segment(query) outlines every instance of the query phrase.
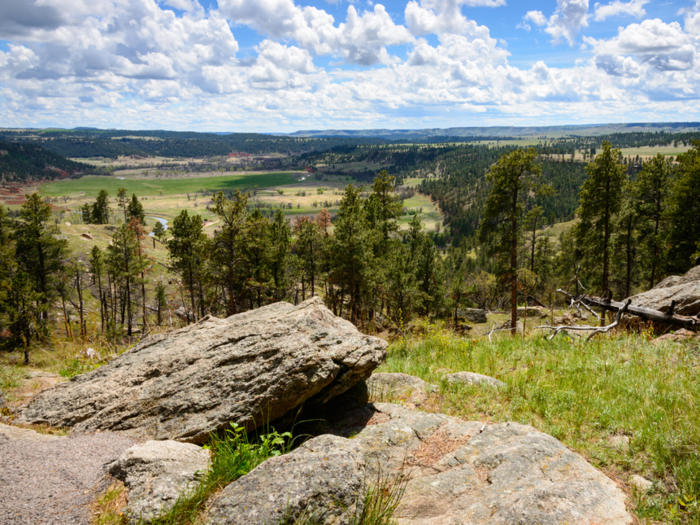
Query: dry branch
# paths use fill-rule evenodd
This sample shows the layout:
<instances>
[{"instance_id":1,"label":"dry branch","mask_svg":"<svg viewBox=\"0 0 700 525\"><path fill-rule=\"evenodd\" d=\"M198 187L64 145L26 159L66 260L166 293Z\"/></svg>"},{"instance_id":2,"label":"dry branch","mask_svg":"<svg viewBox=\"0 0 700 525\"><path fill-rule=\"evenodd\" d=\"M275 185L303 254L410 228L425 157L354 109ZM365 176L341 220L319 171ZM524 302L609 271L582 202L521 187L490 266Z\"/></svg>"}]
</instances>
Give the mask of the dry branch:
<instances>
[{"instance_id":1,"label":"dry branch","mask_svg":"<svg viewBox=\"0 0 700 525\"><path fill-rule=\"evenodd\" d=\"M561 331L592 331L586 340L587 343L591 338L598 333L606 333L619 325L622 316L629 308L631 302L629 299L617 312L616 318L614 322L604 327L580 326L570 326L562 325L554 327L546 325L535 327L539 329L549 329L554 331L547 339L550 340Z\"/></svg>"},{"instance_id":2,"label":"dry branch","mask_svg":"<svg viewBox=\"0 0 700 525\"><path fill-rule=\"evenodd\" d=\"M693 331L697 331L700 326L700 319L697 317L684 316L673 313L675 306L675 302L667 313L644 307L637 306L630 304L627 309L627 313L655 322L669 324L687 329ZM573 296L562 290L556 290L560 293L564 294L569 300L578 302L593 307L599 307L613 312L617 312L625 306L625 303L613 301L608 299L585 295Z\"/></svg>"}]
</instances>

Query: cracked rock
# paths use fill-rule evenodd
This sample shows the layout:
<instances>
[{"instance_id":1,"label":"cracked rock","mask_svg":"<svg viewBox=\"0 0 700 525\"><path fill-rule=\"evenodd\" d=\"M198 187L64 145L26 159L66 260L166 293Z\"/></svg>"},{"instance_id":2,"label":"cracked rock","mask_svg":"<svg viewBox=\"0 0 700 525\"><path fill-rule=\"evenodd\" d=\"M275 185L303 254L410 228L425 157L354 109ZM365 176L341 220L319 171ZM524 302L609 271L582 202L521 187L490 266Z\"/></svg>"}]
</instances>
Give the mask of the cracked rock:
<instances>
[{"instance_id":1,"label":"cracked rock","mask_svg":"<svg viewBox=\"0 0 700 525\"><path fill-rule=\"evenodd\" d=\"M108 364L38 394L21 413L20 420L29 423L44 423L56 427L71 427L78 431L114 431L139 439L169 439L197 443L203 442L211 432L235 422L250 430L283 416L297 407L323 404L367 377L385 359L387 342L361 334L351 323L335 316L315 297L296 306L281 302L223 319L208 316L197 323L173 332L149 337Z\"/></svg>"},{"instance_id":2,"label":"cracked rock","mask_svg":"<svg viewBox=\"0 0 700 525\"><path fill-rule=\"evenodd\" d=\"M149 522L162 513L172 507L180 495L186 494L195 488L206 473L210 465L210 453L196 445L171 441L148 441L128 448L119 459L108 466L109 473L114 477L124 482L129 490L127 512L131 523Z\"/></svg>"}]
</instances>

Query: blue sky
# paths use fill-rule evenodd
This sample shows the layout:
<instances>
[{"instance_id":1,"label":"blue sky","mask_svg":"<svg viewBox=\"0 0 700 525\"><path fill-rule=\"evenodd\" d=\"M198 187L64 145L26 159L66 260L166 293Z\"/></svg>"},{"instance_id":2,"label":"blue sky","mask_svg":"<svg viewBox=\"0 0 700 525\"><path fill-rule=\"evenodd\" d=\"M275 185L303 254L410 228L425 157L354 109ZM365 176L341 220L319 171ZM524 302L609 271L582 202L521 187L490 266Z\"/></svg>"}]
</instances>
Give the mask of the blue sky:
<instances>
[{"instance_id":1,"label":"blue sky","mask_svg":"<svg viewBox=\"0 0 700 525\"><path fill-rule=\"evenodd\" d=\"M87 126L142 129L156 128L207 131L294 131L300 129L416 128L463 126L576 124L584 123L700 120L697 101L700 94L700 0L689 2L563 0L533 3L516 0L389 0L385 1L205 0L0 0L0 127Z\"/></svg>"}]
</instances>

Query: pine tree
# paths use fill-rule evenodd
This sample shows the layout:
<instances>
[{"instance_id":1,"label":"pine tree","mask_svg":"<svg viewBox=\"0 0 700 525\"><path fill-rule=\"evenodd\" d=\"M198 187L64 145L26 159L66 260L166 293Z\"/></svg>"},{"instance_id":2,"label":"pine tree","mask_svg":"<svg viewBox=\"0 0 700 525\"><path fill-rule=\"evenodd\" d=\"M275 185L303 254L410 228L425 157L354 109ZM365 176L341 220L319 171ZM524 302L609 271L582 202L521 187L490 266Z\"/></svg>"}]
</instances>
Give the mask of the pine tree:
<instances>
[{"instance_id":1,"label":"pine tree","mask_svg":"<svg viewBox=\"0 0 700 525\"><path fill-rule=\"evenodd\" d=\"M213 267L213 272L224 293L225 310L227 316L237 313L239 309L238 300L244 289L242 266L243 262L242 247L245 235L248 197L236 189L233 200L226 199L221 191L214 196L214 206L211 210L219 216L220 226L214 233L212 244L211 263Z\"/></svg>"},{"instance_id":2,"label":"pine tree","mask_svg":"<svg viewBox=\"0 0 700 525\"><path fill-rule=\"evenodd\" d=\"M289 242L285 241L280 245L271 244L271 225L269 219L263 216L259 210L255 209L247 218L244 237L243 250L248 279L249 296L251 307L262 307L269 283L268 272L270 268L270 258L275 256L271 253L271 249L277 252L281 250L286 255L289 250ZM284 222L288 229L287 221L283 218ZM275 288L279 289L275 282ZM281 292L282 298L285 292Z\"/></svg>"},{"instance_id":3,"label":"pine tree","mask_svg":"<svg viewBox=\"0 0 700 525\"><path fill-rule=\"evenodd\" d=\"M108 224L110 215L109 202L109 196L107 190L100 190L95 203L91 206L91 223L96 224Z\"/></svg>"},{"instance_id":4,"label":"pine tree","mask_svg":"<svg viewBox=\"0 0 700 525\"><path fill-rule=\"evenodd\" d=\"M28 275L34 289L38 295L37 311L41 320L47 320L49 306L56 295L55 278L63 272L63 261L68 258L68 244L66 240L55 238L59 232L56 226L50 223L51 215L51 207L35 193L26 197L26 202L22 205L19 216L20 220L16 223L14 235L16 243L15 250L15 256L19 268Z\"/></svg>"},{"instance_id":5,"label":"pine tree","mask_svg":"<svg viewBox=\"0 0 700 525\"><path fill-rule=\"evenodd\" d=\"M664 241L667 234L667 205L672 182L673 162L659 153L656 157L644 163L641 172L637 175L637 179L632 188L636 203L636 212L639 222L639 231L643 252L641 260L648 269L649 275L648 287L653 288L659 281L662 274L661 268L665 257L664 251Z\"/></svg>"},{"instance_id":6,"label":"pine tree","mask_svg":"<svg viewBox=\"0 0 700 525\"><path fill-rule=\"evenodd\" d=\"M540 226L544 211L541 206L535 206L528 211L524 219L524 226L527 231L530 232L530 271L535 274L535 252L537 240L537 228Z\"/></svg>"},{"instance_id":7,"label":"pine tree","mask_svg":"<svg viewBox=\"0 0 700 525\"><path fill-rule=\"evenodd\" d=\"M203 318L205 309L203 292L209 243L207 238L203 231L203 222L200 215L190 216L186 210L182 210L179 216L175 218L171 232L172 237L167 244L171 265L173 269L181 275L190 297L192 311L196 317L198 311Z\"/></svg>"},{"instance_id":8,"label":"pine tree","mask_svg":"<svg viewBox=\"0 0 700 525\"><path fill-rule=\"evenodd\" d=\"M290 223L285 219L281 210L277 210L269 230L269 262L274 292L274 298L278 301L283 299L292 283L293 260L290 253L290 249L292 240L292 233Z\"/></svg>"},{"instance_id":9,"label":"pine tree","mask_svg":"<svg viewBox=\"0 0 700 525\"><path fill-rule=\"evenodd\" d=\"M118 207L122 209L124 214L124 223L127 224L128 222L128 199L126 196L126 188L117 188L117 199Z\"/></svg>"},{"instance_id":10,"label":"pine tree","mask_svg":"<svg viewBox=\"0 0 700 525\"><path fill-rule=\"evenodd\" d=\"M103 289L103 280L105 269L105 263L103 254L98 246L94 246L91 251L89 262L91 272L93 276L93 284L97 286L98 293L98 297L100 304L101 330L103 333L105 329L106 319L108 313L105 293Z\"/></svg>"},{"instance_id":11,"label":"pine tree","mask_svg":"<svg viewBox=\"0 0 700 525\"><path fill-rule=\"evenodd\" d=\"M672 188L668 203L668 210L669 228L668 243L670 247L668 256L669 264L669 270L674 273L684 274L694 263L694 255L700 241L700 141L692 141L693 148L677 157L678 165L678 176Z\"/></svg>"},{"instance_id":12,"label":"pine tree","mask_svg":"<svg viewBox=\"0 0 700 525\"><path fill-rule=\"evenodd\" d=\"M132 198L127 206L127 211L126 216L130 220L133 218L138 219L142 226L146 226L145 217L145 212L142 204L137 197L136 194L132 194Z\"/></svg>"},{"instance_id":13,"label":"pine tree","mask_svg":"<svg viewBox=\"0 0 700 525\"><path fill-rule=\"evenodd\" d=\"M480 234L481 241L486 241L491 234L496 234L496 242L492 250L500 260L505 278L511 284L511 334L516 335L517 309L517 295L518 289L517 274L518 264L517 257L520 234L520 226L526 198L541 191L541 186L536 185L536 180L541 174L541 168L535 161L537 154L534 148L527 150L519 149L502 156L487 174L487 179L492 185L485 209Z\"/></svg>"},{"instance_id":14,"label":"pine tree","mask_svg":"<svg viewBox=\"0 0 700 525\"><path fill-rule=\"evenodd\" d=\"M295 219L294 227L295 237L295 251L300 259L301 267L302 300L306 300L306 284L310 284L310 295L313 297L315 293L319 256L321 250L322 236L317 223L313 220L305 216Z\"/></svg>"},{"instance_id":15,"label":"pine tree","mask_svg":"<svg viewBox=\"0 0 700 525\"><path fill-rule=\"evenodd\" d=\"M615 215L619 212L622 204L622 193L627 181L626 167L622 162L620 149L613 149L609 142L603 140L603 151L587 167L588 177L581 188L579 213L581 221L577 228L577 241L587 260L594 267L588 269L596 278L604 294L609 293L611 237L613 233ZM598 274L597 267L602 257L602 267Z\"/></svg>"},{"instance_id":16,"label":"pine tree","mask_svg":"<svg viewBox=\"0 0 700 525\"><path fill-rule=\"evenodd\" d=\"M127 328L127 335L131 336L133 332L134 316L134 298L135 286L140 277L141 270L139 262L139 241L135 231L127 224L123 224L118 227L113 236L112 242L107 248L107 266L112 277L116 297L119 301L120 323L123 327L126 320ZM116 323L116 311L113 318Z\"/></svg>"}]
</instances>

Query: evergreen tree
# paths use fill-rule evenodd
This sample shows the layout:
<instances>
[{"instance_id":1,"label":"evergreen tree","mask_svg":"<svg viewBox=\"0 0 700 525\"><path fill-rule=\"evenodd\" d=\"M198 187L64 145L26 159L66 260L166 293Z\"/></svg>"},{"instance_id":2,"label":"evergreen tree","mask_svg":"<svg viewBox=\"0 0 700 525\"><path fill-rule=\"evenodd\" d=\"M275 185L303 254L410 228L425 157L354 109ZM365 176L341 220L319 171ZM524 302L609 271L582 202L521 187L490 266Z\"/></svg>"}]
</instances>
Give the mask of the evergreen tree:
<instances>
[{"instance_id":1,"label":"evergreen tree","mask_svg":"<svg viewBox=\"0 0 700 525\"><path fill-rule=\"evenodd\" d=\"M648 287L653 288L659 281L662 275L661 269L665 256L664 251L664 241L667 234L667 203L672 181L673 165L670 159L658 154L655 158L643 163L642 169L633 185L633 190L636 201L636 212L639 222L639 230L641 245L643 251L641 261L648 270Z\"/></svg>"},{"instance_id":2,"label":"evergreen tree","mask_svg":"<svg viewBox=\"0 0 700 525\"><path fill-rule=\"evenodd\" d=\"M211 210L219 216L220 226L214 233L212 244L211 262L214 274L223 291L226 315L232 315L239 312L238 300L244 290L243 261L243 247L246 225L246 209L249 197L236 190L233 200L226 199L221 191L214 196L214 206Z\"/></svg>"},{"instance_id":3,"label":"evergreen tree","mask_svg":"<svg viewBox=\"0 0 700 525\"><path fill-rule=\"evenodd\" d=\"M310 285L310 295L313 297L316 293L316 281L318 266L319 256L322 240L322 236L317 223L313 220L305 216L295 219L294 231L295 233L295 251L300 260L301 268L302 300L306 300L306 285Z\"/></svg>"},{"instance_id":4,"label":"evergreen tree","mask_svg":"<svg viewBox=\"0 0 700 525\"><path fill-rule=\"evenodd\" d=\"M142 204L137 197L136 194L132 194L132 198L127 206L127 211L126 216L129 220L133 218L138 219L142 226L146 226L145 217L145 212Z\"/></svg>"},{"instance_id":5,"label":"evergreen tree","mask_svg":"<svg viewBox=\"0 0 700 525\"><path fill-rule=\"evenodd\" d=\"M577 228L577 243L581 248L586 259L586 268L594 275L604 294L610 291L610 251L615 217L622 205L622 194L627 178L626 168L622 161L620 149L613 149L609 142L603 141L603 151L587 167L588 177L581 188L579 213L581 221ZM602 267L598 274L597 267L602 257Z\"/></svg>"},{"instance_id":6,"label":"evergreen tree","mask_svg":"<svg viewBox=\"0 0 700 525\"><path fill-rule=\"evenodd\" d=\"M293 281L293 276L294 262L290 253L290 249L292 241L292 232L290 224L285 218L281 210L277 210L269 230L269 262L274 290L274 297L276 301L282 300Z\"/></svg>"},{"instance_id":7,"label":"evergreen tree","mask_svg":"<svg viewBox=\"0 0 700 525\"><path fill-rule=\"evenodd\" d=\"M255 209L247 218L244 236L243 250L248 280L248 289L251 308L261 307L268 289L269 281L270 258L274 257L270 250L277 252L281 251L288 255L290 243L287 239L279 245L271 244L271 228L270 221L262 215L259 209ZM280 298L284 296L284 290L276 294ZM285 226L289 228L286 220L282 216ZM274 283L276 288L279 292L278 283ZM281 211L277 212L282 215Z\"/></svg>"},{"instance_id":8,"label":"evergreen tree","mask_svg":"<svg viewBox=\"0 0 700 525\"><path fill-rule=\"evenodd\" d=\"M108 224L110 215L109 202L109 196L107 190L100 190L97 197L96 202L92 205L91 212L91 223L96 224Z\"/></svg>"},{"instance_id":9,"label":"evergreen tree","mask_svg":"<svg viewBox=\"0 0 700 525\"><path fill-rule=\"evenodd\" d=\"M541 168L535 161L537 154L534 148L527 150L519 149L501 157L491 168L486 177L492 186L486 205L480 233L480 237L484 242L491 234L496 234L496 242L492 250L500 260L503 274L511 286L511 334L516 335L517 309L517 294L518 290L517 273L518 266L517 257L520 234L520 225L524 208L524 201L532 193L536 194L541 191L535 180L541 175Z\"/></svg>"},{"instance_id":10,"label":"evergreen tree","mask_svg":"<svg viewBox=\"0 0 700 525\"><path fill-rule=\"evenodd\" d=\"M524 227L530 234L530 271L535 274L535 252L537 240L537 229L541 224L542 219L544 212L543 208L540 206L535 206L528 211L524 219Z\"/></svg>"},{"instance_id":11,"label":"evergreen tree","mask_svg":"<svg viewBox=\"0 0 700 525\"><path fill-rule=\"evenodd\" d=\"M93 285L96 285L98 293L98 297L100 304L101 330L103 333L105 329L106 318L108 314L105 292L103 289L103 279L105 271L105 263L103 254L98 246L94 246L91 251L89 262L91 272L93 276Z\"/></svg>"},{"instance_id":12,"label":"evergreen tree","mask_svg":"<svg viewBox=\"0 0 700 525\"><path fill-rule=\"evenodd\" d=\"M156 222L152 230L153 235L158 241L163 242L163 238L164 238L166 234L166 230L163 225L160 221L156 221Z\"/></svg>"},{"instance_id":13,"label":"evergreen tree","mask_svg":"<svg viewBox=\"0 0 700 525\"><path fill-rule=\"evenodd\" d=\"M668 242L670 246L668 258L670 272L680 274L685 273L694 263L694 255L700 241L700 141L692 141L693 147L687 152L678 156L678 175L671 192L668 203L669 233Z\"/></svg>"},{"instance_id":14,"label":"evergreen tree","mask_svg":"<svg viewBox=\"0 0 700 525\"><path fill-rule=\"evenodd\" d=\"M139 258L139 241L135 231L127 224L121 224L113 235L112 242L107 248L107 265L113 280L114 292L119 304L114 303L113 308L119 308L120 321L121 325L127 324L127 335L131 337L133 330L135 309L134 304L135 287L140 278L141 270ZM118 312L114 311L112 317L116 321Z\"/></svg>"},{"instance_id":15,"label":"evergreen tree","mask_svg":"<svg viewBox=\"0 0 700 525\"><path fill-rule=\"evenodd\" d=\"M342 315L347 307L348 318L358 326L361 320L363 293L370 278L370 273L374 265L371 232L368 228L361 196L361 188L348 185L341 200L333 236L329 245L331 264L329 279L330 283L329 290L331 297L327 297L336 315Z\"/></svg>"},{"instance_id":16,"label":"evergreen tree","mask_svg":"<svg viewBox=\"0 0 700 525\"><path fill-rule=\"evenodd\" d=\"M198 311L203 318L205 312L204 297L204 282L209 243L207 238L203 231L203 222L200 215L190 216L186 210L182 210L179 216L175 218L171 232L172 238L168 241L167 246L172 268L181 275L190 297L192 311L196 317Z\"/></svg>"},{"instance_id":17,"label":"evergreen tree","mask_svg":"<svg viewBox=\"0 0 700 525\"><path fill-rule=\"evenodd\" d=\"M27 274L38 296L37 312L42 320L47 320L49 306L56 295L55 279L63 272L63 262L68 256L68 244L66 240L56 238L59 231L56 226L50 223L51 215L51 207L35 193L26 197L26 202L22 205L14 234L16 243L15 254L19 269Z\"/></svg>"},{"instance_id":18,"label":"evergreen tree","mask_svg":"<svg viewBox=\"0 0 700 525\"><path fill-rule=\"evenodd\" d=\"M117 199L118 207L121 208L124 214L124 223L127 224L128 222L128 199L126 196L126 188L117 188Z\"/></svg>"}]
</instances>

